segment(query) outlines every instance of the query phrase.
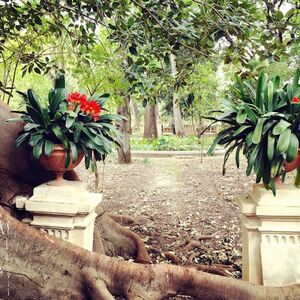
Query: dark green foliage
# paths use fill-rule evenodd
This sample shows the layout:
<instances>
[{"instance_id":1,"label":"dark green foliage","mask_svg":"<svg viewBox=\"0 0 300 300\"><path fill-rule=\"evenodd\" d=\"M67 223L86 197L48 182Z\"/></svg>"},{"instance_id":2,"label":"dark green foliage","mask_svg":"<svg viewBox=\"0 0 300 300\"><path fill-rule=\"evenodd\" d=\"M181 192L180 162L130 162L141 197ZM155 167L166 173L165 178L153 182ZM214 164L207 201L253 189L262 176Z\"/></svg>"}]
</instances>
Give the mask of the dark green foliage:
<instances>
[{"instance_id":1,"label":"dark green foliage","mask_svg":"<svg viewBox=\"0 0 300 300\"><path fill-rule=\"evenodd\" d=\"M295 1L270 1L265 5L259 1L236 0L224 1L192 1L178 0L170 1L144 0L122 1L118 0L88 1L59 1L55 0L41 1L0 1L0 53L6 49L5 44L8 40L21 41L22 47L17 47L13 52L12 59L17 59L23 74L34 72L39 74L48 72L57 65L52 55L45 54L45 49L39 50L35 43L42 37L60 39L68 38L73 47L89 47L98 40L98 29L103 26L107 28L110 33L110 39L126 49L131 68L131 77L135 77L135 70L142 67L148 69L154 57L163 61L167 68L169 64L168 56L171 51L177 56L185 52L188 59L178 69L183 70L192 69L197 60L209 57L216 52L216 45L222 38L224 47L222 53L225 63L241 63L244 67L251 68L248 60L252 57L257 57L278 60L280 55L285 52L289 53L288 46L299 39L299 27L297 15L297 5ZM11 95L11 90L0 81L0 90ZM282 6L288 5L291 9L283 14ZM25 45L34 45L34 51L25 49ZM178 80L178 84L184 84L183 80ZM81 56L82 61L87 59Z\"/></svg>"},{"instance_id":2,"label":"dark green foliage","mask_svg":"<svg viewBox=\"0 0 300 300\"><path fill-rule=\"evenodd\" d=\"M259 77L256 84L256 92L254 93L255 87L249 82L244 82L238 78L236 86L233 87L233 96L219 116L206 118L226 125L225 129L219 132L215 140L208 151L209 155L213 152L216 145L221 145L227 149L224 159L223 173L225 170L225 165L228 158L231 153L236 149L236 164L239 168L239 157L241 148L247 159L247 169L246 174L250 175L253 170L256 175L256 182L264 181L262 182L275 193L275 187L274 178L278 176L284 176L284 161L290 162L295 158L299 147L300 129L300 122L299 118L300 108L300 103L296 102L300 95L300 86L299 82L300 70L298 69L295 74L292 82L280 88L280 78L278 77L268 80L268 75L262 72ZM295 96L296 101L292 101Z\"/></svg>"}]
</instances>

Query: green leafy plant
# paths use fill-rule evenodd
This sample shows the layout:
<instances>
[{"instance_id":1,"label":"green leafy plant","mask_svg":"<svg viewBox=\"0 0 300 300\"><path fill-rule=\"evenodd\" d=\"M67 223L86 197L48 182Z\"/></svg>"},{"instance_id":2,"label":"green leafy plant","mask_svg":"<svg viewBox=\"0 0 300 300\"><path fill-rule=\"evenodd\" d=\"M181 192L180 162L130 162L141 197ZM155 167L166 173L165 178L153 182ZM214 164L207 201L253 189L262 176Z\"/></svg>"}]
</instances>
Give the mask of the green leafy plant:
<instances>
[{"instance_id":1,"label":"green leafy plant","mask_svg":"<svg viewBox=\"0 0 300 300\"><path fill-rule=\"evenodd\" d=\"M26 107L25 111L17 112L21 114L21 119L25 124L23 131L20 134L16 141L17 146L26 143L32 147L33 158L38 159L43 153L48 157L51 153L55 144L62 144L67 153L65 162L65 166L69 165L71 160L75 163L79 152L83 152L85 157L85 164L86 168L96 169L95 161L100 160L104 160L106 155L112 151L113 144L120 145L119 142L120 135L115 124L123 119L119 115L111 114L101 114L109 95L94 96L90 100L84 95L77 92L68 93L65 87L65 77L61 72L55 79L54 88L49 91L48 100L48 105L43 107L34 91L30 89L25 93L19 92L23 97L25 101Z\"/></svg>"},{"instance_id":2,"label":"green leafy plant","mask_svg":"<svg viewBox=\"0 0 300 300\"><path fill-rule=\"evenodd\" d=\"M159 138L150 140L151 139L144 139L134 136L131 137L131 150L154 151L200 151L202 148L207 150L213 141L213 137L209 136L203 136L200 140L198 137L194 136L179 137L171 135L165 135Z\"/></svg>"},{"instance_id":3,"label":"green leafy plant","mask_svg":"<svg viewBox=\"0 0 300 300\"><path fill-rule=\"evenodd\" d=\"M219 114L216 116L207 116L206 118L226 125L224 129L219 132L208 152L208 155L212 153L217 145L221 145L227 149L224 156L223 173L224 175L226 163L231 153L235 150L236 165L239 167L240 161L240 151L246 156L247 162L247 167L246 174L249 176L253 170L256 175L256 183L263 182L267 188L271 188L274 195L276 194L275 181L280 175L284 181L285 172L284 165L285 161L289 162L295 159L298 151L300 134L299 128L300 124L300 102L299 98L300 92L299 78L300 74L299 68L295 74L292 82L281 87L280 79L278 76L269 80L267 74L262 72L254 86L250 81L243 81L239 78L236 78L236 84L233 88L233 95L222 110L211 112Z\"/></svg>"}]
</instances>

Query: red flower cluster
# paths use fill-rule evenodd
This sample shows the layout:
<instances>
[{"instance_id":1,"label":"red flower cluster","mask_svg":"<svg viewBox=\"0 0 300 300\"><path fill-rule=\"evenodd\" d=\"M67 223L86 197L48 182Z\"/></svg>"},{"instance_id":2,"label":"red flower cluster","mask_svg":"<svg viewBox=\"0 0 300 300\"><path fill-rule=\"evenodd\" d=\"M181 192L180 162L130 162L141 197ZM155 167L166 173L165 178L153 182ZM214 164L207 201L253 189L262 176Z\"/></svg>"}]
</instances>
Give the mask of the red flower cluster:
<instances>
[{"instance_id":1,"label":"red flower cluster","mask_svg":"<svg viewBox=\"0 0 300 300\"><path fill-rule=\"evenodd\" d=\"M74 110L76 105L79 104L80 106L80 110L88 115L92 115L94 121L97 121L101 112L101 106L94 100L88 101L86 96L78 92L73 92L68 95L67 100L67 101L71 103L68 107L68 109L73 110Z\"/></svg>"},{"instance_id":2,"label":"red flower cluster","mask_svg":"<svg viewBox=\"0 0 300 300\"><path fill-rule=\"evenodd\" d=\"M96 101L92 100L90 101L83 101L80 106L80 110L86 113L87 115L90 114L93 116L94 121L96 121L100 118L99 117L101 110L101 108L99 104Z\"/></svg>"},{"instance_id":3,"label":"red flower cluster","mask_svg":"<svg viewBox=\"0 0 300 300\"><path fill-rule=\"evenodd\" d=\"M81 104L82 102L87 101L87 97L84 95L78 92L74 92L70 93L67 97L67 100L68 102L77 103Z\"/></svg>"},{"instance_id":4,"label":"red flower cluster","mask_svg":"<svg viewBox=\"0 0 300 300\"><path fill-rule=\"evenodd\" d=\"M300 103L300 99L297 97L293 97L291 101L291 103Z\"/></svg>"}]
</instances>

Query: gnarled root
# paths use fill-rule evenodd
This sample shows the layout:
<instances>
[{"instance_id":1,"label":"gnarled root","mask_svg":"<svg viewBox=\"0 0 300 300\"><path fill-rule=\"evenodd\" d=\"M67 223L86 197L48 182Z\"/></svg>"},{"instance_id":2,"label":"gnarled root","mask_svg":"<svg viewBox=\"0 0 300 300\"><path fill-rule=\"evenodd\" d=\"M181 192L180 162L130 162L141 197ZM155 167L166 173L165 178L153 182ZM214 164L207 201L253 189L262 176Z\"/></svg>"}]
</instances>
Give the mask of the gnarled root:
<instances>
[{"instance_id":1,"label":"gnarled root","mask_svg":"<svg viewBox=\"0 0 300 300\"><path fill-rule=\"evenodd\" d=\"M122 215L110 213L107 213L109 217L113 219L113 220L121 225L130 225L135 223L135 219L133 217L126 215Z\"/></svg>"},{"instance_id":2,"label":"gnarled root","mask_svg":"<svg viewBox=\"0 0 300 300\"><path fill-rule=\"evenodd\" d=\"M139 299L158 300L168 296L179 295L186 295L206 299L256 299L300 299L300 285L278 288L269 288L250 284L236 279L223 277L205 273L194 269L170 265L148 265L133 263L87 251L62 240L50 236L26 225L13 218L0 207L0 267L2 272L0 276L0 294L3 299L24 299L24 295L31 299L100 299L111 300L113 296L121 296L131 300ZM7 298L8 294L14 297Z\"/></svg>"},{"instance_id":3,"label":"gnarled root","mask_svg":"<svg viewBox=\"0 0 300 300\"><path fill-rule=\"evenodd\" d=\"M141 238L135 233L116 222L102 209L98 207L98 217L96 223L96 227L99 231L101 236L104 248L105 254L112 256L121 256L126 258L130 258L135 257L136 262L145 263L150 263L151 261L150 257Z\"/></svg>"}]
</instances>

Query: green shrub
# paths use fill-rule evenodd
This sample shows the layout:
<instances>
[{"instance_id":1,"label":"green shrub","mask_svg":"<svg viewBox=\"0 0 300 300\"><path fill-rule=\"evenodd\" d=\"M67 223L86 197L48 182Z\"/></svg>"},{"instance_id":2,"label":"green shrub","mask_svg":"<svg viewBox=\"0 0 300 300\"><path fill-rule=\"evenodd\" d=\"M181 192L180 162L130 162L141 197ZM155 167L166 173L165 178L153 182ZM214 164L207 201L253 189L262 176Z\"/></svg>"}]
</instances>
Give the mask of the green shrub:
<instances>
[{"instance_id":1,"label":"green shrub","mask_svg":"<svg viewBox=\"0 0 300 300\"><path fill-rule=\"evenodd\" d=\"M181 138L174 136L166 136L161 137L157 139L150 140L137 137L133 136L131 139L131 150L156 151L199 151L202 149L207 150L215 137L207 136L201 137L201 139L195 136L190 136Z\"/></svg>"}]
</instances>

